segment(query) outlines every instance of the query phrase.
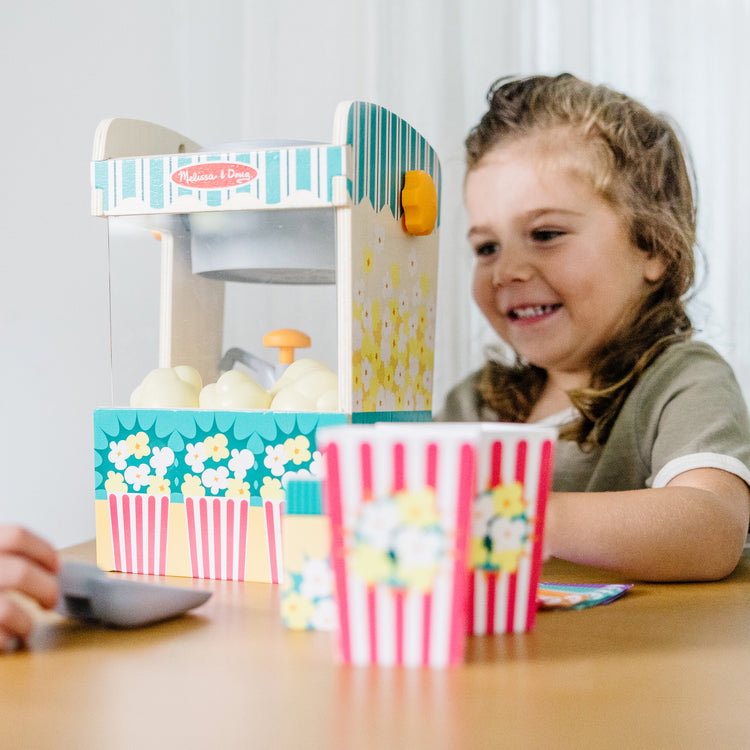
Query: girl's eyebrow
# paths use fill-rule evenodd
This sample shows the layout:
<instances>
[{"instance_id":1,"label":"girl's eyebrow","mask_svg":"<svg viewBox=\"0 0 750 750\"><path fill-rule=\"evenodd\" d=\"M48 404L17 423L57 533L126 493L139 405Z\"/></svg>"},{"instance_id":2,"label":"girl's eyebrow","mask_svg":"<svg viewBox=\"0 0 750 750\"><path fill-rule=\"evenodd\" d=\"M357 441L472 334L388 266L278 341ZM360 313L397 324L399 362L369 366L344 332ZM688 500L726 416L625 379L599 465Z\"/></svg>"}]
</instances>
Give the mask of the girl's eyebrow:
<instances>
[{"instance_id":1,"label":"girl's eyebrow","mask_svg":"<svg viewBox=\"0 0 750 750\"><path fill-rule=\"evenodd\" d=\"M474 226L469 229L467 233L467 239L478 236L488 236L492 233L490 229L480 225L481 226Z\"/></svg>"},{"instance_id":2,"label":"girl's eyebrow","mask_svg":"<svg viewBox=\"0 0 750 750\"><path fill-rule=\"evenodd\" d=\"M571 209L556 207L542 207L537 209L533 209L527 212L523 217L527 220L533 220L551 214L558 214L566 216L572 216L577 217L582 216L584 212Z\"/></svg>"},{"instance_id":3,"label":"girl's eyebrow","mask_svg":"<svg viewBox=\"0 0 750 750\"><path fill-rule=\"evenodd\" d=\"M542 207L529 210L520 216L520 220L524 223L536 220L551 215L561 215L567 217L579 217L584 215L584 212L575 210L556 207ZM467 233L467 238L471 238L477 235L488 235L493 233L491 227L483 225L471 226Z\"/></svg>"}]
</instances>

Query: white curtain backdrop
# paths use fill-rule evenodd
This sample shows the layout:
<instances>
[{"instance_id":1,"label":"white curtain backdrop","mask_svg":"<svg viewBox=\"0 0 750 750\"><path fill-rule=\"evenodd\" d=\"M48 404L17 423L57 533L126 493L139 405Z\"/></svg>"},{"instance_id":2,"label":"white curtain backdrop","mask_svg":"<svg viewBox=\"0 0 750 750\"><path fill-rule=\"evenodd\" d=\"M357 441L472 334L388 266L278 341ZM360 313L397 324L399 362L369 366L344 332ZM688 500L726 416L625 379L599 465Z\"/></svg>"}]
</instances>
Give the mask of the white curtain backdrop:
<instances>
[{"instance_id":1,"label":"white curtain backdrop","mask_svg":"<svg viewBox=\"0 0 750 750\"><path fill-rule=\"evenodd\" d=\"M528 0L414 0L410 2L376 0L366 3L366 95L402 113L427 135L439 152L445 173L443 205L436 397L439 402L450 385L481 362L485 345L495 340L471 302L468 289L471 269L461 202L463 170L462 140L484 109L484 95L490 83L501 75L569 72L625 91L676 120L692 153L698 184L700 248L708 266L700 265L698 294L690 309L700 337L714 344L735 367L746 395L750 397L750 307L746 212L750 207L750 189L745 175L750 163L749 143L744 131L750 115L750 51L747 41L750 30L750 3L746 0Z\"/></svg>"},{"instance_id":2,"label":"white curtain backdrop","mask_svg":"<svg viewBox=\"0 0 750 750\"><path fill-rule=\"evenodd\" d=\"M92 410L109 404L107 223L90 215L89 163L94 129L103 117L132 117L167 126L204 145L259 138L299 138L329 141L336 103L349 99L369 100L390 108L416 126L439 152L443 168L443 183L435 403L439 407L449 386L482 362L484 345L494 340L469 297L471 266L462 201L463 139L484 110L486 89L500 75L569 72L622 89L674 117L682 127L694 156L699 188L699 233L708 267L692 310L699 332L730 360L750 398L750 306L746 214L750 206L748 137L750 0L262 0L70 0L38 9L35 3L4 3L0 16L4 32L0 63L5 71L0 138L4 144L0 220L4 231L0 265L0 393L4 394L0 435L0 474L8 480L0 498L0 521L24 522L61 546L93 537ZM280 326L303 327L286 318L292 307L303 310L305 327L325 351L318 357L335 363L336 332L319 289L294 295L292 304L247 286L235 295L252 309L228 318L224 343L262 352L262 333ZM129 312L131 371L144 375L156 365L155 299L144 292L148 268L133 254L125 274L138 296Z\"/></svg>"}]
</instances>

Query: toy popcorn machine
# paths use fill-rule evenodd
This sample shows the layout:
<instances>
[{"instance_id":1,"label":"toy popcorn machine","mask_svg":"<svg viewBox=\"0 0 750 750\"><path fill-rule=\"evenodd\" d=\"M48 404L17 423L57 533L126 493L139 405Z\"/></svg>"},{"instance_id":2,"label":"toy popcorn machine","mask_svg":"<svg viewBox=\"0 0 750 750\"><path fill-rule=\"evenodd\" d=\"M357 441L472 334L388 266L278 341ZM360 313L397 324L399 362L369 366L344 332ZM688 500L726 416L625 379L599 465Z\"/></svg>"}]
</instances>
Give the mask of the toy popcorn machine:
<instances>
[{"instance_id":1,"label":"toy popcorn machine","mask_svg":"<svg viewBox=\"0 0 750 750\"><path fill-rule=\"evenodd\" d=\"M146 122L120 119L102 121L96 132L92 170L93 215L108 218L113 406L95 410L95 485L98 564L105 569L196 577L279 582L282 576L280 513L288 481L318 475L321 461L314 441L317 427L356 422L430 420L438 256L440 168L434 149L409 124L388 110L370 103L346 102L335 110L332 144L302 142L239 144L206 149L170 130ZM243 316L231 315L230 300L251 299L267 311L282 292L291 297L287 310L303 306L302 288L331 288L330 316L318 331L270 330L263 342L280 348L279 364L227 343L226 329ZM322 330L334 332L335 362L327 366L312 355ZM153 337L153 364L140 365ZM151 324L132 323L146 316Z\"/></svg>"}]
</instances>

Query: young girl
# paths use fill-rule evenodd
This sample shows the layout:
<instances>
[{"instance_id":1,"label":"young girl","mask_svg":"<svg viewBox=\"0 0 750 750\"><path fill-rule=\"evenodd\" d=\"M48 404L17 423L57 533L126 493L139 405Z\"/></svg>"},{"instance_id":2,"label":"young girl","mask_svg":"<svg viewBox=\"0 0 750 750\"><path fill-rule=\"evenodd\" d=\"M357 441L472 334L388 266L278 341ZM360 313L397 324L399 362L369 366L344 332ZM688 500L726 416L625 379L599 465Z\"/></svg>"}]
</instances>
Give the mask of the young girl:
<instances>
[{"instance_id":1,"label":"young girl","mask_svg":"<svg viewBox=\"0 0 750 750\"><path fill-rule=\"evenodd\" d=\"M515 354L515 362L490 361L449 393L441 420L488 420L556 424L560 429L545 535L548 554L647 580L710 580L727 576L739 561L750 519L750 431L747 409L730 367L711 347L691 340L692 326L682 302L694 279L695 210L690 177L678 138L668 123L631 98L568 75L499 80L488 93L489 109L468 137L465 200L469 223L469 240L475 254L473 297L493 328Z\"/></svg>"}]
</instances>

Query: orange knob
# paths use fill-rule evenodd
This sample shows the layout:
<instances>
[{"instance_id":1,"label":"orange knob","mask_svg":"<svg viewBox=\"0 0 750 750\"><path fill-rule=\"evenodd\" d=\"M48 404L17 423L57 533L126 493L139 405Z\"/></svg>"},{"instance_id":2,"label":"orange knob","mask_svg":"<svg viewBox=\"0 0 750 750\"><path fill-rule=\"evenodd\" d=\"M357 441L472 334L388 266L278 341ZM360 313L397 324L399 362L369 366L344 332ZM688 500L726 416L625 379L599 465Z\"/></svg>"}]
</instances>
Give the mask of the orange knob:
<instances>
[{"instance_id":1,"label":"orange knob","mask_svg":"<svg viewBox=\"0 0 750 750\"><path fill-rule=\"evenodd\" d=\"M266 334L263 338L263 345L269 347L279 347L279 364L291 364L294 360L294 350L297 348L305 348L310 346L311 340L309 336L302 332L294 329L277 329Z\"/></svg>"},{"instance_id":2,"label":"orange knob","mask_svg":"<svg viewBox=\"0 0 750 750\"><path fill-rule=\"evenodd\" d=\"M403 211L402 224L405 231L416 236L423 236L431 234L435 227L438 213L438 201L436 187L430 175L422 170L406 171L401 197Z\"/></svg>"}]
</instances>

